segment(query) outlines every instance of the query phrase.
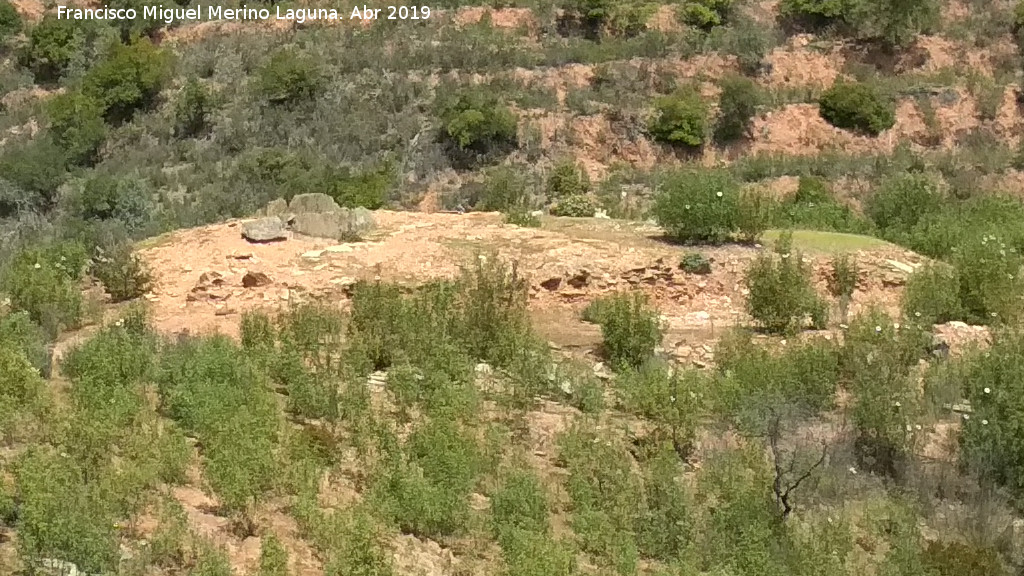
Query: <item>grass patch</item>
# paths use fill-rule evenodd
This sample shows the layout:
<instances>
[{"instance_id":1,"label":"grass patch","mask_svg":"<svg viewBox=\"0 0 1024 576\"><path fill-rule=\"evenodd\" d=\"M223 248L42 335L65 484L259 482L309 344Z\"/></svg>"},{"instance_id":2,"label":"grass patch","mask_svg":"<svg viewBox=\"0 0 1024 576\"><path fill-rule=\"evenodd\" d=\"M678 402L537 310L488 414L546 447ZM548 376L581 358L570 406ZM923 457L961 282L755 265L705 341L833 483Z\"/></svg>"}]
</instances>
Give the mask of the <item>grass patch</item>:
<instances>
[{"instance_id":1,"label":"grass patch","mask_svg":"<svg viewBox=\"0 0 1024 576\"><path fill-rule=\"evenodd\" d=\"M874 237L854 234L801 230L796 230L792 232L793 247L808 252L830 254L835 254L865 250L873 250L887 248L896 248L893 244ZM783 231L777 230L769 230L764 233L763 242L768 243L775 242Z\"/></svg>"}]
</instances>

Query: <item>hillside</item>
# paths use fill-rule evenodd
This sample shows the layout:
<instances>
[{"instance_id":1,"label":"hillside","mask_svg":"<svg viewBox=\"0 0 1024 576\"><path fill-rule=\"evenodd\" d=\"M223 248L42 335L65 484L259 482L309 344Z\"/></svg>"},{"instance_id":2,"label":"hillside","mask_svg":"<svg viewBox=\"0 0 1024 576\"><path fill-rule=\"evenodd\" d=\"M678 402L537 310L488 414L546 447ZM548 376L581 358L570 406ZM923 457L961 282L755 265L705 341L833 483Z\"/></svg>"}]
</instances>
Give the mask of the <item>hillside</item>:
<instances>
[{"instance_id":1,"label":"hillside","mask_svg":"<svg viewBox=\"0 0 1024 576\"><path fill-rule=\"evenodd\" d=\"M1024 3L1005 0L605 0L442 2L403 20L350 18L351 7L312 1L214 5L281 12L337 7L341 20L61 20L48 0L0 0L0 574L167 576L692 576L1006 576L1024 571L1024 332ZM70 7L143 10L143 2L75 0Z\"/></svg>"}]
</instances>

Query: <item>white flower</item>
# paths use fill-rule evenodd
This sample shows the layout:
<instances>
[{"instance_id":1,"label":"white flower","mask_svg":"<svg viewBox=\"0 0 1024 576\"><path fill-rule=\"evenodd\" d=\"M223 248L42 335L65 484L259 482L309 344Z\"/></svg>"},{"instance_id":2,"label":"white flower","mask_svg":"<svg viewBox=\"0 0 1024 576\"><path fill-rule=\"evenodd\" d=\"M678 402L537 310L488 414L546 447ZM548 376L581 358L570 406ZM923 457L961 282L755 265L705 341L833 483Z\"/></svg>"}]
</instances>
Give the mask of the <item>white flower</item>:
<instances>
[{"instance_id":1,"label":"white flower","mask_svg":"<svg viewBox=\"0 0 1024 576\"><path fill-rule=\"evenodd\" d=\"M920 424L916 424L918 425L915 425L915 429L919 431L922 430L922 426Z\"/></svg>"},{"instance_id":2,"label":"white flower","mask_svg":"<svg viewBox=\"0 0 1024 576\"><path fill-rule=\"evenodd\" d=\"M921 317L921 313L919 312L915 312L915 316L917 317Z\"/></svg>"},{"instance_id":3,"label":"white flower","mask_svg":"<svg viewBox=\"0 0 1024 576\"><path fill-rule=\"evenodd\" d=\"M849 470L850 473L853 474L857 474L855 467L850 467Z\"/></svg>"},{"instance_id":4,"label":"white flower","mask_svg":"<svg viewBox=\"0 0 1024 576\"><path fill-rule=\"evenodd\" d=\"M987 425L988 424L988 420L987 419L983 419L982 422L983 425Z\"/></svg>"},{"instance_id":5,"label":"white flower","mask_svg":"<svg viewBox=\"0 0 1024 576\"><path fill-rule=\"evenodd\" d=\"M35 269L39 269L41 268L41 264L37 263L34 266Z\"/></svg>"},{"instance_id":6,"label":"white flower","mask_svg":"<svg viewBox=\"0 0 1024 576\"><path fill-rule=\"evenodd\" d=\"M970 417L969 414L963 414L963 419L965 420L969 420Z\"/></svg>"},{"instance_id":7,"label":"white flower","mask_svg":"<svg viewBox=\"0 0 1024 576\"><path fill-rule=\"evenodd\" d=\"M876 333L880 333L882 331L882 327L880 326L876 326L875 329Z\"/></svg>"},{"instance_id":8,"label":"white flower","mask_svg":"<svg viewBox=\"0 0 1024 576\"><path fill-rule=\"evenodd\" d=\"M686 204L685 207L686 210L688 210L692 207L688 204Z\"/></svg>"},{"instance_id":9,"label":"white flower","mask_svg":"<svg viewBox=\"0 0 1024 576\"><path fill-rule=\"evenodd\" d=\"M716 196L720 198L723 197L723 193L720 191L718 192L717 192Z\"/></svg>"},{"instance_id":10,"label":"white flower","mask_svg":"<svg viewBox=\"0 0 1024 576\"><path fill-rule=\"evenodd\" d=\"M894 406L898 408L901 407L901 403L898 401L894 403Z\"/></svg>"},{"instance_id":11,"label":"white flower","mask_svg":"<svg viewBox=\"0 0 1024 576\"><path fill-rule=\"evenodd\" d=\"M986 387L985 386L984 391L985 394L989 394L991 391L992 390L988 387Z\"/></svg>"},{"instance_id":12,"label":"white flower","mask_svg":"<svg viewBox=\"0 0 1024 576\"><path fill-rule=\"evenodd\" d=\"M905 426L907 432L911 432L912 430L912 426L909 424L907 424L906 427Z\"/></svg>"}]
</instances>

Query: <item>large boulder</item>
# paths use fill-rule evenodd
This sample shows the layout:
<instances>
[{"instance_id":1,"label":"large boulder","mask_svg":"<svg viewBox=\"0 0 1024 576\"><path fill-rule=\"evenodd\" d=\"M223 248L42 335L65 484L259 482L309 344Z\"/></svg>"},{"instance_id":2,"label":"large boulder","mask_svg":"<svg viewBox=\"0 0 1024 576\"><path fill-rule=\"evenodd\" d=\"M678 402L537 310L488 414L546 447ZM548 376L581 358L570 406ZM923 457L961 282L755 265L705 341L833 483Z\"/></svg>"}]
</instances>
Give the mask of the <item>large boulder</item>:
<instances>
[{"instance_id":1,"label":"large boulder","mask_svg":"<svg viewBox=\"0 0 1024 576\"><path fill-rule=\"evenodd\" d=\"M326 194L320 193L307 193L294 196L288 206L287 211L294 214L313 213L333 213L342 210L332 197Z\"/></svg>"},{"instance_id":2,"label":"large boulder","mask_svg":"<svg viewBox=\"0 0 1024 576\"><path fill-rule=\"evenodd\" d=\"M288 239L284 223L279 217L274 216L259 219L244 224L242 228L242 234L244 238L251 242L262 243Z\"/></svg>"},{"instance_id":3,"label":"large boulder","mask_svg":"<svg viewBox=\"0 0 1024 576\"><path fill-rule=\"evenodd\" d=\"M270 217L279 217L286 220L286 215L289 211L288 201L280 198L272 201L266 206L265 213L264 215Z\"/></svg>"},{"instance_id":4,"label":"large boulder","mask_svg":"<svg viewBox=\"0 0 1024 576\"><path fill-rule=\"evenodd\" d=\"M346 240L361 237L376 227L370 211L362 207L353 209L339 208L336 212L316 213L296 213L291 222L291 228L294 232L308 236L341 240Z\"/></svg>"}]
</instances>

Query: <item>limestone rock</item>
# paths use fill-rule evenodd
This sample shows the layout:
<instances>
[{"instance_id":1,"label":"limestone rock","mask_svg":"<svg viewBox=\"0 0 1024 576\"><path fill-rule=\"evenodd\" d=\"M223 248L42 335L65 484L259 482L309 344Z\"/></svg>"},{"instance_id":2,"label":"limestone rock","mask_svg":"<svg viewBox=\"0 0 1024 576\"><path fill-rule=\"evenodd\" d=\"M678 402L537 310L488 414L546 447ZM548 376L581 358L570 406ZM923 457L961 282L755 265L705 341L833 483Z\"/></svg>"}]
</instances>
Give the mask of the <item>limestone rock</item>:
<instances>
[{"instance_id":1,"label":"limestone rock","mask_svg":"<svg viewBox=\"0 0 1024 576\"><path fill-rule=\"evenodd\" d=\"M289 211L289 207L287 201L279 198L272 201L265 207L265 216L270 217L279 217L286 220L285 216Z\"/></svg>"},{"instance_id":2,"label":"limestone rock","mask_svg":"<svg viewBox=\"0 0 1024 576\"><path fill-rule=\"evenodd\" d=\"M263 218L247 223L243 225L242 234L245 239L251 242L259 243L270 242L287 239L287 233L283 221L279 218L275 216Z\"/></svg>"},{"instance_id":3,"label":"limestone rock","mask_svg":"<svg viewBox=\"0 0 1024 576\"><path fill-rule=\"evenodd\" d=\"M294 232L308 236L340 240L360 236L372 230L376 225L369 211L364 208L350 209L340 209L336 212L322 213L296 213L291 225Z\"/></svg>"},{"instance_id":4,"label":"limestone rock","mask_svg":"<svg viewBox=\"0 0 1024 576\"><path fill-rule=\"evenodd\" d=\"M314 213L323 214L337 212L342 210L338 205L333 198L326 194L320 193L308 193L294 196L288 206L288 211L297 215L308 213Z\"/></svg>"}]
</instances>

